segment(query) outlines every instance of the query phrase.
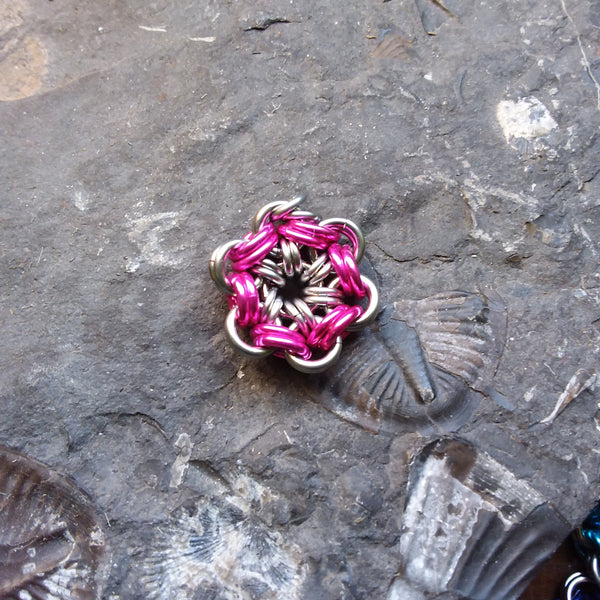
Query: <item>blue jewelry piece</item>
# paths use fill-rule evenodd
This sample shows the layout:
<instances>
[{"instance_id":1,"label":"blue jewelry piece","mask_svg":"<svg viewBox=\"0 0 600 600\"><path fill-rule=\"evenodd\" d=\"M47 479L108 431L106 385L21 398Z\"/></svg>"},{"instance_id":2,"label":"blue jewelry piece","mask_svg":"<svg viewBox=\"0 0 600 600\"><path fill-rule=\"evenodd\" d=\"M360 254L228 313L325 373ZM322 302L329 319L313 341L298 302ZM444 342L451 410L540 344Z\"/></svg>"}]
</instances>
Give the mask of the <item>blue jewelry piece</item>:
<instances>
[{"instance_id":1,"label":"blue jewelry piece","mask_svg":"<svg viewBox=\"0 0 600 600\"><path fill-rule=\"evenodd\" d=\"M578 550L583 556L594 555L600 555L600 503L591 511L575 534L575 542Z\"/></svg>"},{"instance_id":2,"label":"blue jewelry piece","mask_svg":"<svg viewBox=\"0 0 600 600\"><path fill-rule=\"evenodd\" d=\"M562 593L562 600L600 600L600 589L594 584L592 580L578 572L571 575L567 580L564 585Z\"/></svg>"},{"instance_id":3,"label":"blue jewelry piece","mask_svg":"<svg viewBox=\"0 0 600 600\"><path fill-rule=\"evenodd\" d=\"M561 600L600 600L600 504L597 504L573 535L576 550L586 559L589 573L589 577L579 572L574 572L566 581L561 592Z\"/></svg>"}]
</instances>

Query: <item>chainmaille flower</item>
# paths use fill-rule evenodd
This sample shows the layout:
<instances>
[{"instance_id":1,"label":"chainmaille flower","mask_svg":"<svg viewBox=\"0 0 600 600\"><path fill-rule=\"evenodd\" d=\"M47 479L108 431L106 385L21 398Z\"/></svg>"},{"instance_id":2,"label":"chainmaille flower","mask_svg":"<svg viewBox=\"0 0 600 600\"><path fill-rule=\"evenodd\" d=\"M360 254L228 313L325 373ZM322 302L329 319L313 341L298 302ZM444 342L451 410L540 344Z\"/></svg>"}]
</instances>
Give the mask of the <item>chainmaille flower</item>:
<instances>
[{"instance_id":1,"label":"chainmaille flower","mask_svg":"<svg viewBox=\"0 0 600 600\"><path fill-rule=\"evenodd\" d=\"M297 209L304 196L299 196L288 202L278 201L265 205L254 217L252 231L241 240L234 240L220 246L213 252L209 264L209 271L218 288L227 294L230 310L226 320L226 331L231 344L245 355L259 357L271 354L285 358L294 368L307 373L316 373L325 370L337 360L341 352L342 340L348 333L359 330L373 321L378 309L378 292L372 281L359 273L358 265L364 253L364 238L358 226L348 219L338 218L323 220L309 212Z\"/></svg>"}]
</instances>

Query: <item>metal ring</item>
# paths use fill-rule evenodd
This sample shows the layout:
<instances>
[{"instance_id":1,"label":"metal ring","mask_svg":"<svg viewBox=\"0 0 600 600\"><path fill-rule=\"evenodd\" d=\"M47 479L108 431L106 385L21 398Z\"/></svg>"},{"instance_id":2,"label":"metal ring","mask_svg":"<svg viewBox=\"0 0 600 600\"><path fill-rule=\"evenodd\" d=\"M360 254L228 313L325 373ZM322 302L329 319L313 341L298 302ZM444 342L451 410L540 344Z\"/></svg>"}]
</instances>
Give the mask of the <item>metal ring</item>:
<instances>
[{"instance_id":1,"label":"metal ring","mask_svg":"<svg viewBox=\"0 0 600 600\"><path fill-rule=\"evenodd\" d=\"M301 298L309 307L314 305L318 306L329 307L338 306L344 303L343 298L342 290L333 286L328 287L318 286L308 286L303 289Z\"/></svg>"},{"instance_id":2,"label":"metal ring","mask_svg":"<svg viewBox=\"0 0 600 600\"><path fill-rule=\"evenodd\" d=\"M373 322L377 315L379 306L379 296L378 291L374 283L369 278L361 275L361 280L367 289L367 295L369 298L369 304L361 316L353 323L347 327L347 331L356 331L361 329Z\"/></svg>"},{"instance_id":3,"label":"metal ring","mask_svg":"<svg viewBox=\"0 0 600 600\"><path fill-rule=\"evenodd\" d=\"M352 230L352 231L356 237L357 245L355 256L356 262L359 263L363 257L365 249L365 238L360 228L351 220L343 218L330 218L320 222L321 226L334 225L341 225L342 230L346 227ZM342 235L348 236L341 231Z\"/></svg>"},{"instance_id":4,"label":"metal ring","mask_svg":"<svg viewBox=\"0 0 600 600\"><path fill-rule=\"evenodd\" d=\"M297 209L285 216L287 220L291 220L308 219L318 222L320 221L320 217L309 211Z\"/></svg>"},{"instance_id":5,"label":"metal ring","mask_svg":"<svg viewBox=\"0 0 600 600\"><path fill-rule=\"evenodd\" d=\"M589 560L588 567L590 573L595 581L596 585L600 587L600 558L596 555L592 555Z\"/></svg>"},{"instance_id":6,"label":"metal ring","mask_svg":"<svg viewBox=\"0 0 600 600\"><path fill-rule=\"evenodd\" d=\"M292 300L284 300L284 307L289 317L300 324L304 323L312 325L316 322L316 317L306 302L300 298L295 298Z\"/></svg>"},{"instance_id":7,"label":"metal ring","mask_svg":"<svg viewBox=\"0 0 600 600\"><path fill-rule=\"evenodd\" d=\"M344 295L359 298L363 298L366 293L363 285L360 279L360 272L353 253L350 247L346 245L333 244L328 248L328 253L334 270L337 275L337 280Z\"/></svg>"},{"instance_id":8,"label":"metal ring","mask_svg":"<svg viewBox=\"0 0 600 600\"><path fill-rule=\"evenodd\" d=\"M343 295L342 290L336 287L322 286L307 286L302 290L303 296L315 296L328 298L333 297L341 299Z\"/></svg>"},{"instance_id":9,"label":"metal ring","mask_svg":"<svg viewBox=\"0 0 600 600\"><path fill-rule=\"evenodd\" d=\"M296 298L294 301L285 300L284 303L285 316L293 321L289 328L293 330L299 329L302 334L306 336L309 335L312 326L316 323L315 316L305 302ZM301 305L297 305L300 301Z\"/></svg>"},{"instance_id":10,"label":"metal ring","mask_svg":"<svg viewBox=\"0 0 600 600\"><path fill-rule=\"evenodd\" d=\"M260 229L269 213L279 206L286 203L284 201L274 201L265 205L258 210L253 219L252 224L252 232L256 234Z\"/></svg>"},{"instance_id":11,"label":"metal ring","mask_svg":"<svg viewBox=\"0 0 600 600\"><path fill-rule=\"evenodd\" d=\"M342 348L342 340L341 336L338 336L334 345L322 358L314 360L307 360L296 357L285 351L285 357L287 361L292 367L301 372L311 374L319 373L324 371L334 364L339 358Z\"/></svg>"},{"instance_id":12,"label":"metal ring","mask_svg":"<svg viewBox=\"0 0 600 600\"><path fill-rule=\"evenodd\" d=\"M275 216L280 216L293 209L297 206L305 199L305 195L300 195L289 201L274 201L267 204L258 210L253 219L252 224L252 229L253 233L257 233L267 217L270 213ZM312 213L306 213L310 215Z\"/></svg>"},{"instance_id":13,"label":"metal ring","mask_svg":"<svg viewBox=\"0 0 600 600\"><path fill-rule=\"evenodd\" d=\"M305 284L316 285L328 276L332 269L328 254L324 252L325 253L320 254L307 266L305 262L305 269L300 277L300 281Z\"/></svg>"},{"instance_id":14,"label":"metal ring","mask_svg":"<svg viewBox=\"0 0 600 600\"><path fill-rule=\"evenodd\" d=\"M302 262L298 246L295 242L284 239L280 239L280 247L282 254L282 263L283 271L287 277L291 277L295 274L301 273L302 268Z\"/></svg>"},{"instance_id":15,"label":"metal ring","mask_svg":"<svg viewBox=\"0 0 600 600\"><path fill-rule=\"evenodd\" d=\"M225 321L225 326L227 337L234 348L247 356L255 358L259 358L267 356L274 352L274 349L270 348L260 348L252 345L242 340L237 330L236 319L237 308L234 308L229 311Z\"/></svg>"},{"instance_id":16,"label":"metal ring","mask_svg":"<svg viewBox=\"0 0 600 600\"><path fill-rule=\"evenodd\" d=\"M320 307L334 307L339 306L344 304L343 300L339 297L331 296L306 295L303 298L306 303L311 306Z\"/></svg>"},{"instance_id":17,"label":"metal ring","mask_svg":"<svg viewBox=\"0 0 600 600\"><path fill-rule=\"evenodd\" d=\"M278 317L281 311L283 305L283 301L279 295L277 288L271 288L265 298L261 314L261 321L269 323L275 321Z\"/></svg>"},{"instance_id":18,"label":"metal ring","mask_svg":"<svg viewBox=\"0 0 600 600\"><path fill-rule=\"evenodd\" d=\"M242 240L237 239L226 243L220 246L213 252L209 261L209 272L213 280L219 289L229 295L233 294L233 288L228 283L225 276L224 265L226 257L233 247L242 242Z\"/></svg>"},{"instance_id":19,"label":"metal ring","mask_svg":"<svg viewBox=\"0 0 600 600\"><path fill-rule=\"evenodd\" d=\"M286 281L283 272L277 264L269 259L264 259L259 264L251 269L254 274L260 276L263 280L265 279L280 288L284 286Z\"/></svg>"},{"instance_id":20,"label":"metal ring","mask_svg":"<svg viewBox=\"0 0 600 600\"><path fill-rule=\"evenodd\" d=\"M574 600L577 589L580 585L593 582L590 579L579 572L575 572L567 579L563 587L562 593L561 595L564 600Z\"/></svg>"},{"instance_id":21,"label":"metal ring","mask_svg":"<svg viewBox=\"0 0 600 600\"><path fill-rule=\"evenodd\" d=\"M273 215L277 216L281 216L286 213L294 209L301 203L305 200L306 196L305 194L299 194L291 200L287 202L280 202L281 206L277 207L273 209Z\"/></svg>"}]
</instances>

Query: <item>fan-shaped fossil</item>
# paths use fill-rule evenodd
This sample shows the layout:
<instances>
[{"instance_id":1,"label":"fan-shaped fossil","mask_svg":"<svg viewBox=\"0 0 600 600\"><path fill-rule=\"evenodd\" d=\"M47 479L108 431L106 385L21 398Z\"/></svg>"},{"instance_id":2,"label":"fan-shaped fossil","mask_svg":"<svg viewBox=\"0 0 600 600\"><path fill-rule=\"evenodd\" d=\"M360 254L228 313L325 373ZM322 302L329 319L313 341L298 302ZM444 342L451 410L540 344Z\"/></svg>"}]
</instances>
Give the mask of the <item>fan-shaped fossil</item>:
<instances>
[{"instance_id":1,"label":"fan-shaped fossil","mask_svg":"<svg viewBox=\"0 0 600 600\"><path fill-rule=\"evenodd\" d=\"M402 524L403 533L400 542L403 577L397 584L401 589L408 582L428 597L449 591L472 600L504 600L517 597L526 585L533 569L554 551L557 541L568 534L569 526L542 495L484 452L458 439L443 439L427 446L413 463L409 476L408 493Z\"/></svg>"},{"instance_id":2,"label":"fan-shaped fossil","mask_svg":"<svg viewBox=\"0 0 600 600\"><path fill-rule=\"evenodd\" d=\"M180 600L274 600L281 598L297 599L304 575L300 560L300 552L293 545L284 543L280 535L271 530L252 513L227 500L203 498L196 504L178 509L171 522L156 529L154 538L141 552L141 572L139 582L145 599L176 598Z\"/></svg>"},{"instance_id":3,"label":"fan-shaped fossil","mask_svg":"<svg viewBox=\"0 0 600 600\"><path fill-rule=\"evenodd\" d=\"M4 447L0 447L0 597L7 600L91 600L100 596L96 579L104 547L104 535L91 502L87 495L65 478L36 460Z\"/></svg>"},{"instance_id":4,"label":"fan-shaped fossil","mask_svg":"<svg viewBox=\"0 0 600 600\"><path fill-rule=\"evenodd\" d=\"M377 47L372 51L372 56L378 58L387 58L404 60L408 60L409 56L408 52L411 42L397 32L388 29L383 31L379 37Z\"/></svg>"},{"instance_id":5,"label":"fan-shaped fossil","mask_svg":"<svg viewBox=\"0 0 600 600\"><path fill-rule=\"evenodd\" d=\"M344 359L329 372L319 401L335 413L372 431L387 430L396 433L415 430L426 433L455 431L469 419L478 405L480 397L475 391L485 392L496 369L504 346L506 315L500 298L457 291L439 294L417 301L400 301L384 309L370 332L363 332Z\"/></svg>"}]
</instances>

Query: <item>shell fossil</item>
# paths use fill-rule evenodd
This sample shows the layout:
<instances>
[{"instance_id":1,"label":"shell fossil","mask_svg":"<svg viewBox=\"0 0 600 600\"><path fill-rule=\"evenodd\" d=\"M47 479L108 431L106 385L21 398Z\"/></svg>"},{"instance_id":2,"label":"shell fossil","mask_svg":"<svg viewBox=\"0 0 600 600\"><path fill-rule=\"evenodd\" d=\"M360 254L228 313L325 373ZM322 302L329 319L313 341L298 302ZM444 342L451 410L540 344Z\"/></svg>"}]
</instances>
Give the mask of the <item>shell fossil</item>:
<instances>
[{"instance_id":1,"label":"shell fossil","mask_svg":"<svg viewBox=\"0 0 600 600\"><path fill-rule=\"evenodd\" d=\"M197 502L179 508L168 523L157 528L153 540L139 551L140 571L136 578L143 593L140 598L161 600L167 598L182 600L274 600L279 598L298 599L304 576L299 550L292 545L284 543L280 535L270 529L247 508L241 508L235 500L204 497Z\"/></svg>"},{"instance_id":2,"label":"shell fossil","mask_svg":"<svg viewBox=\"0 0 600 600\"><path fill-rule=\"evenodd\" d=\"M0 447L0 598L8 600L91 600L99 597L97 575L104 549L104 535L97 518L95 510L88 496L67 479L38 461L5 447Z\"/></svg>"},{"instance_id":3,"label":"shell fossil","mask_svg":"<svg viewBox=\"0 0 600 600\"><path fill-rule=\"evenodd\" d=\"M372 56L378 58L387 58L405 60L409 60L409 55L408 50L410 47L411 42L398 33L390 29L385 29L380 34L378 38L378 43L376 47L372 52Z\"/></svg>"},{"instance_id":4,"label":"shell fossil","mask_svg":"<svg viewBox=\"0 0 600 600\"><path fill-rule=\"evenodd\" d=\"M468 421L478 405L481 396L473 392L488 392L487 386L497 367L504 345L506 325L506 314L503 303L497 296L454 291L439 294L417 301L403 300L385 308L370 331L362 333L343 360L331 370L322 382L318 400L336 414L371 431L387 430L396 433L416 430L427 434L455 431Z\"/></svg>"},{"instance_id":5,"label":"shell fossil","mask_svg":"<svg viewBox=\"0 0 600 600\"><path fill-rule=\"evenodd\" d=\"M533 569L554 551L557 541L565 537L570 529L569 525L538 492L484 452L459 439L444 439L432 443L424 449L414 462L409 475L408 494L402 525L400 544L403 577L395 586L402 590L407 582L425 594L455 593L472 600L505 600L518 597L526 585ZM392 586L389 598L400 598Z\"/></svg>"}]
</instances>

